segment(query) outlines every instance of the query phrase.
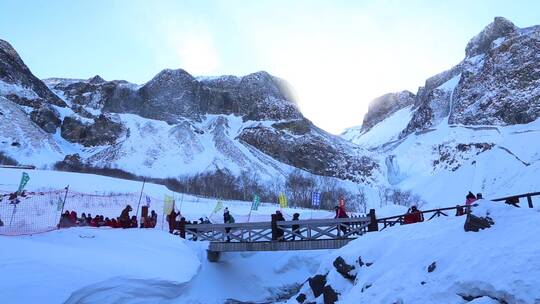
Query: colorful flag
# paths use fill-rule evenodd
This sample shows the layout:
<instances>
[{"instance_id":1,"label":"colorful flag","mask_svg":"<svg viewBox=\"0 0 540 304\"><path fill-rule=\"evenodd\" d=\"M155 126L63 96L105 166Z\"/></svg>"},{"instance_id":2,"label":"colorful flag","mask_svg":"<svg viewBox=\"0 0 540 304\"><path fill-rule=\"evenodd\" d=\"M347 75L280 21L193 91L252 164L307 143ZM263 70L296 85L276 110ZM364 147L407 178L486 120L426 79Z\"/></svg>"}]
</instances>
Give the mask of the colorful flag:
<instances>
[{"instance_id":1,"label":"colorful flag","mask_svg":"<svg viewBox=\"0 0 540 304\"><path fill-rule=\"evenodd\" d=\"M146 197L146 205L149 207L151 203L151 199L148 195L144 196Z\"/></svg>"},{"instance_id":2,"label":"colorful flag","mask_svg":"<svg viewBox=\"0 0 540 304\"><path fill-rule=\"evenodd\" d=\"M17 192L20 193L21 193L26 185L30 179L29 175L25 172L23 172L22 175L19 187Z\"/></svg>"},{"instance_id":3,"label":"colorful flag","mask_svg":"<svg viewBox=\"0 0 540 304\"><path fill-rule=\"evenodd\" d=\"M171 196L165 194L164 199L164 204L163 206L164 210L164 214L166 215L170 214L174 207L174 198Z\"/></svg>"},{"instance_id":4,"label":"colorful flag","mask_svg":"<svg viewBox=\"0 0 540 304\"><path fill-rule=\"evenodd\" d=\"M315 207L319 207L320 205L320 193L321 192L316 191L312 192L312 206Z\"/></svg>"},{"instance_id":5,"label":"colorful flag","mask_svg":"<svg viewBox=\"0 0 540 304\"><path fill-rule=\"evenodd\" d=\"M216 213L223 209L223 203L220 201L219 200L216 204L215 208L213 209L212 214Z\"/></svg>"},{"instance_id":6,"label":"colorful flag","mask_svg":"<svg viewBox=\"0 0 540 304\"><path fill-rule=\"evenodd\" d=\"M252 202L251 210L255 211L258 210L258 207L260 203L260 199L258 195L254 195L253 204Z\"/></svg>"},{"instance_id":7,"label":"colorful flag","mask_svg":"<svg viewBox=\"0 0 540 304\"><path fill-rule=\"evenodd\" d=\"M288 204L287 199L284 193L281 193L279 196L279 203L281 208L287 208Z\"/></svg>"}]
</instances>

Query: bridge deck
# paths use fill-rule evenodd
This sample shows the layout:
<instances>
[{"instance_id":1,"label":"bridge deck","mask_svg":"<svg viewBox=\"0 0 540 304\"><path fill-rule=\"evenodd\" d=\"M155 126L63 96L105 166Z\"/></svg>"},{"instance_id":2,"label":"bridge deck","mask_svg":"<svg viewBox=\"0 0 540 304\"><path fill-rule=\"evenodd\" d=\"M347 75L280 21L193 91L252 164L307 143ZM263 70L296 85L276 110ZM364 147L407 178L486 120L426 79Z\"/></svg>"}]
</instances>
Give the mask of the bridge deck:
<instances>
[{"instance_id":1,"label":"bridge deck","mask_svg":"<svg viewBox=\"0 0 540 304\"><path fill-rule=\"evenodd\" d=\"M278 251L301 250L337 249L342 247L354 239L350 238L345 238L341 239L306 240L292 241L287 241L279 242L281 241L265 242L211 242L208 249L209 251L218 252L256 251Z\"/></svg>"}]
</instances>

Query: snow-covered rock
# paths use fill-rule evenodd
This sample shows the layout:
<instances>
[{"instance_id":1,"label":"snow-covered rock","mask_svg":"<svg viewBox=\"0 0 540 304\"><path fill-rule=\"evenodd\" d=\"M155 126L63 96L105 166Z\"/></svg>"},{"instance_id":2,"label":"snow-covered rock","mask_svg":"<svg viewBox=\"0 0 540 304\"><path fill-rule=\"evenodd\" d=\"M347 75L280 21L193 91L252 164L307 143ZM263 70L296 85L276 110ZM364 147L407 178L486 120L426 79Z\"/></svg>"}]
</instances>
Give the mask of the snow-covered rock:
<instances>
[{"instance_id":1,"label":"snow-covered rock","mask_svg":"<svg viewBox=\"0 0 540 304\"><path fill-rule=\"evenodd\" d=\"M369 233L328 255L316 274L327 276L325 284L339 293L339 303L515 303L540 303L540 291L537 287L540 283L540 242L538 242L540 214L539 209L518 208L500 203L482 200L472 211L479 216L489 215L496 222L491 228L475 233L465 232L463 228L466 216L437 218L426 222L402 226L395 226L379 232ZM315 299L310 290L309 284L305 283L299 292L307 295L305 303L311 302L322 303L322 295ZM343 276L343 263L353 267L354 280ZM297 303L294 297L287 303ZM340 257L344 262L335 263Z\"/></svg>"}]
</instances>

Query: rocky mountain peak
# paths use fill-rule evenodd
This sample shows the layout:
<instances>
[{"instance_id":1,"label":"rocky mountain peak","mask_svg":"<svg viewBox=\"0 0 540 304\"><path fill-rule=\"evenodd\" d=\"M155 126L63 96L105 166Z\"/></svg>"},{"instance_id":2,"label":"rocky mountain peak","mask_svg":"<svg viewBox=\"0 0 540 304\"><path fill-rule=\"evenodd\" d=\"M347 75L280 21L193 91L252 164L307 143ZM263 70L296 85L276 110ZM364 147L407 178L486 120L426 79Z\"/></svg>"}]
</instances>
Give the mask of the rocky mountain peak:
<instances>
[{"instance_id":1,"label":"rocky mountain peak","mask_svg":"<svg viewBox=\"0 0 540 304\"><path fill-rule=\"evenodd\" d=\"M0 87L2 87L0 94L1 95L18 104L35 108L39 108L45 103L53 104L59 106L66 107L65 103L53 93L48 88L43 82L33 75L13 47L6 41L0 39Z\"/></svg>"},{"instance_id":2,"label":"rocky mountain peak","mask_svg":"<svg viewBox=\"0 0 540 304\"><path fill-rule=\"evenodd\" d=\"M2 52L5 54L5 58L9 58L13 61L15 62L22 67L26 68L27 71L28 69L16 51L9 42L8 42L4 40L0 39L0 52ZM0 75L0 76L4 76L2 75Z\"/></svg>"},{"instance_id":3,"label":"rocky mountain peak","mask_svg":"<svg viewBox=\"0 0 540 304\"><path fill-rule=\"evenodd\" d=\"M101 76L97 75L95 75L95 76L88 79L88 82L92 84L101 84L106 82L106 80L104 80Z\"/></svg>"},{"instance_id":4,"label":"rocky mountain peak","mask_svg":"<svg viewBox=\"0 0 540 304\"><path fill-rule=\"evenodd\" d=\"M410 105L414 104L415 99L415 95L410 92L405 90L400 92L388 93L377 98L372 101L369 106L368 113L364 117L362 125L362 131L366 131L370 129L378 123L382 121L389 116L399 110Z\"/></svg>"},{"instance_id":5,"label":"rocky mountain peak","mask_svg":"<svg viewBox=\"0 0 540 304\"><path fill-rule=\"evenodd\" d=\"M466 57L472 57L486 52L490 47L491 43L497 39L505 36L515 32L518 28L510 21L503 17L495 17L493 22L488 25L478 34L469 41L466 47Z\"/></svg>"}]
</instances>

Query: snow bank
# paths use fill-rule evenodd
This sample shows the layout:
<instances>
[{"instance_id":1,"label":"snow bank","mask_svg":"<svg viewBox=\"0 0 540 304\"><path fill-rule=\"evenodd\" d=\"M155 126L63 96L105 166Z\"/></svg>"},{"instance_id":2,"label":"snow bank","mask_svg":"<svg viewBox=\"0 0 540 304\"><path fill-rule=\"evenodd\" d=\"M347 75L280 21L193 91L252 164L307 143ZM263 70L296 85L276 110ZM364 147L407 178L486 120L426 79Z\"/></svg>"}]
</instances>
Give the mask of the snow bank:
<instances>
[{"instance_id":1,"label":"snow bank","mask_svg":"<svg viewBox=\"0 0 540 304\"><path fill-rule=\"evenodd\" d=\"M484 297L476 299L474 303L493 303L492 299L497 299L506 303L540 303L540 243L540 209L517 208L503 204L482 200L473 212L481 216L488 213L495 220L495 225L479 232L465 232L463 227L466 216L458 217L439 218L423 223L393 227L377 233L370 233L352 242L348 245L330 254L317 273L327 275L328 284L341 294L339 303L466 303L463 297ZM351 282L338 273L332 264L339 255L349 264L355 266L356 279ZM309 288L306 284L301 290L309 295ZM435 262L435 269L429 272L427 267ZM359 266L359 257L366 264ZM322 304L322 295L316 302ZM294 299L287 303L296 303ZM368 268L367 263L373 263Z\"/></svg>"},{"instance_id":2,"label":"snow bank","mask_svg":"<svg viewBox=\"0 0 540 304\"><path fill-rule=\"evenodd\" d=\"M72 291L93 283L116 277L135 279L156 279L176 283L189 281L197 272L201 262L196 254L186 246L186 242L174 236L152 229L116 229L72 228L38 235L22 237L0 237L0 265L2 265L2 279L0 279L0 291L3 303L61 303L69 297Z\"/></svg>"},{"instance_id":3,"label":"snow bank","mask_svg":"<svg viewBox=\"0 0 540 304\"><path fill-rule=\"evenodd\" d=\"M0 281L0 293L3 303L80 303L222 303L229 299L244 301L272 301L288 296L289 288L294 293L306 277L312 274L318 269L320 261L329 251L294 252L232 253L223 255L219 263L209 263L206 259L206 242L191 242L158 230L142 229L72 228L27 237L0 237L0 264L2 268L2 277Z\"/></svg>"}]
</instances>

